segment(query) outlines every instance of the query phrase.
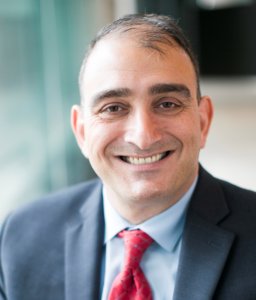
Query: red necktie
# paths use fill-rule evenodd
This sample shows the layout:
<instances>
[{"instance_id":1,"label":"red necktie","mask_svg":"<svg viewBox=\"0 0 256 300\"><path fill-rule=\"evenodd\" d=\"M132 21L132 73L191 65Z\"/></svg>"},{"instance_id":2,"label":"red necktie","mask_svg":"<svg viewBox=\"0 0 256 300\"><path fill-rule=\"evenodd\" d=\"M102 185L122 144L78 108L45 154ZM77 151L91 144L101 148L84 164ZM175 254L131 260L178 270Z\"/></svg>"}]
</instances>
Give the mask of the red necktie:
<instances>
[{"instance_id":1,"label":"red necktie","mask_svg":"<svg viewBox=\"0 0 256 300\"><path fill-rule=\"evenodd\" d=\"M144 232L140 230L134 230L128 231L124 230L119 233L118 236L124 239L125 247L125 255L124 266L121 272L115 279L112 286L109 296L109 300L153 300L152 296L150 286L139 265L142 257L145 251L154 240Z\"/></svg>"}]
</instances>

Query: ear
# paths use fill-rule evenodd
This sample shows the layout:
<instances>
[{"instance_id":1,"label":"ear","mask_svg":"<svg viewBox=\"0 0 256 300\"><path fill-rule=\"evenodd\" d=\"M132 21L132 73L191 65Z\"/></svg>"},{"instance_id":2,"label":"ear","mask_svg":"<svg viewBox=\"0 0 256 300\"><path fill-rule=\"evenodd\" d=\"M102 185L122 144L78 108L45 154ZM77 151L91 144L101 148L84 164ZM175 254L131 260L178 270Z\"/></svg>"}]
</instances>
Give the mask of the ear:
<instances>
[{"instance_id":1,"label":"ear","mask_svg":"<svg viewBox=\"0 0 256 300\"><path fill-rule=\"evenodd\" d=\"M72 130L74 134L78 145L82 152L84 153L85 134L84 120L83 113L80 106L78 105L74 105L71 109L71 120L70 118Z\"/></svg>"},{"instance_id":2,"label":"ear","mask_svg":"<svg viewBox=\"0 0 256 300\"><path fill-rule=\"evenodd\" d=\"M204 97L201 97L199 105L200 120L201 134L201 148L204 148L208 134L211 124L213 116L213 107L211 99L207 96L202 96Z\"/></svg>"}]
</instances>

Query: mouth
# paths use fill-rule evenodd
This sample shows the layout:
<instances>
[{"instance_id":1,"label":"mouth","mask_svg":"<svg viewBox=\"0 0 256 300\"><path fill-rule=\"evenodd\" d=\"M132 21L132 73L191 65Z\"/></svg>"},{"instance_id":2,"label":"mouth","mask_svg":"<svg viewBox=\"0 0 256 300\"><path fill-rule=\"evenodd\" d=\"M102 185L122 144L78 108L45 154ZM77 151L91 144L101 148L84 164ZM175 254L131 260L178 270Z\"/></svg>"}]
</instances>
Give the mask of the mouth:
<instances>
[{"instance_id":1,"label":"mouth","mask_svg":"<svg viewBox=\"0 0 256 300\"><path fill-rule=\"evenodd\" d=\"M165 158L170 155L171 151L168 151L154 155L146 157L130 156L120 156L121 160L122 160L127 163L134 165L140 165L151 164L159 161L164 159Z\"/></svg>"}]
</instances>

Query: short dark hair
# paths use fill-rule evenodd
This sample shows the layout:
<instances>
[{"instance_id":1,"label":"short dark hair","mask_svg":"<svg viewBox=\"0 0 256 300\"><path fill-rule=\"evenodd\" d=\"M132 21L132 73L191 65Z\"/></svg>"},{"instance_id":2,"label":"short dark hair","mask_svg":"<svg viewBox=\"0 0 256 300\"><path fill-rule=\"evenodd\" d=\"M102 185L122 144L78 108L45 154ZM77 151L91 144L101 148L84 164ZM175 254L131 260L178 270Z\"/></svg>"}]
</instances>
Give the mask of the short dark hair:
<instances>
[{"instance_id":1,"label":"short dark hair","mask_svg":"<svg viewBox=\"0 0 256 300\"><path fill-rule=\"evenodd\" d=\"M159 52L163 52L158 45L160 43L174 46L175 43L185 51L190 58L195 71L197 84L197 96L199 100L201 96L199 78L200 74L198 61L193 51L190 42L179 25L178 27L177 21L169 16L153 14L130 14L116 20L102 28L97 34L95 38L90 43L83 62L81 68L79 80L81 83L81 78L83 75L87 60L92 51L97 43L105 37L117 33L128 33L132 31L139 34L140 39L139 40L144 47L155 49Z\"/></svg>"}]
</instances>

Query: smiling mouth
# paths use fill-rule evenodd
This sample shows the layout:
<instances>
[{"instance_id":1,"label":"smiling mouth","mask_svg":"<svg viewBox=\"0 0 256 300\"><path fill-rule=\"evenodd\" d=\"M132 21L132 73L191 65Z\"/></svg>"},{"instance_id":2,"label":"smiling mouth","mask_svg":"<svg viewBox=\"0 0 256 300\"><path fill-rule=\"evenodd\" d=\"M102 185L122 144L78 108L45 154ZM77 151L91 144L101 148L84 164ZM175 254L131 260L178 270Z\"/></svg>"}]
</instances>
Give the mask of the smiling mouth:
<instances>
[{"instance_id":1,"label":"smiling mouth","mask_svg":"<svg viewBox=\"0 0 256 300\"><path fill-rule=\"evenodd\" d=\"M171 152L172 151L168 151L158 154L146 157L142 157L126 156L120 156L120 157L124 162L135 165L142 165L154 163L159 161L167 157Z\"/></svg>"}]
</instances>

